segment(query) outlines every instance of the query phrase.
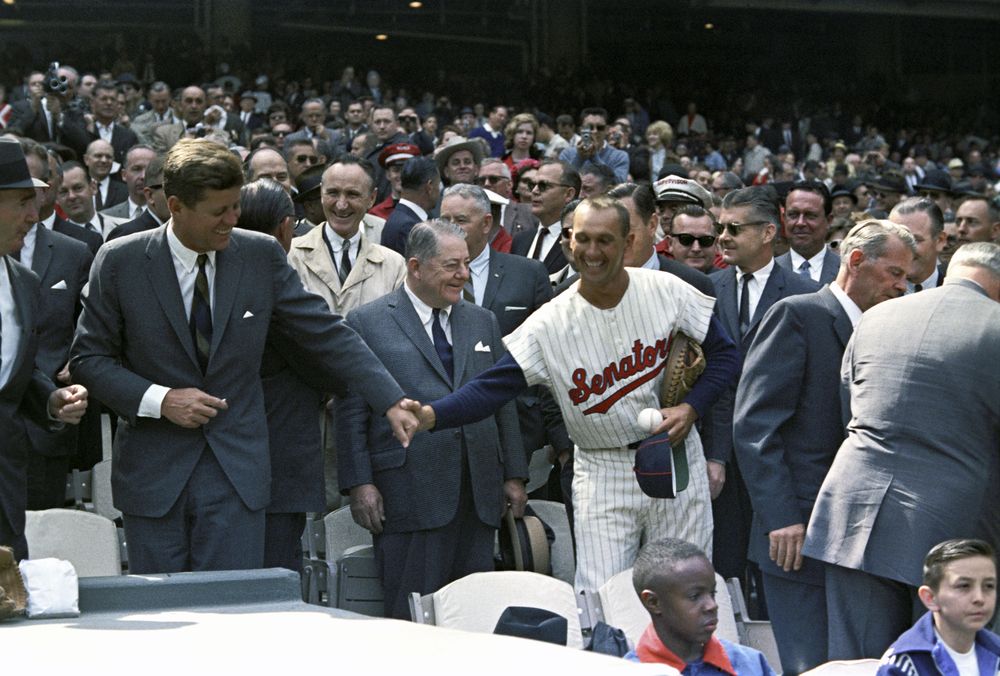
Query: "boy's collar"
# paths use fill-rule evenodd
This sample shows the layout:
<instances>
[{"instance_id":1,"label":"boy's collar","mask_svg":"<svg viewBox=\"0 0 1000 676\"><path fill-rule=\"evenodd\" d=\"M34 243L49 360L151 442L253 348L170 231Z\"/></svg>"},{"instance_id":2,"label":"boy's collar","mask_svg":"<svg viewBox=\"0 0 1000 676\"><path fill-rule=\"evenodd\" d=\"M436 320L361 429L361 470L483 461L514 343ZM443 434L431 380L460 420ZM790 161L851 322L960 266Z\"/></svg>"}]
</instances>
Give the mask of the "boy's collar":
<instances>
[{"instance_id":1,"label":"boy's collar","mask_svg":"<svg viewBox=\"0 0 1000 676\"><path fill-rule=\"evenodd\" d=\"M636 647L636 653L641 662L662 663L681 671L685 669L687 664L667 647L663 643L659 638L651 622L644 632ZM705 645L702 656L702 661L732 676L736 676L736 672L731 663L720 641L713 635Z\"/></svg>"}]
</instances>

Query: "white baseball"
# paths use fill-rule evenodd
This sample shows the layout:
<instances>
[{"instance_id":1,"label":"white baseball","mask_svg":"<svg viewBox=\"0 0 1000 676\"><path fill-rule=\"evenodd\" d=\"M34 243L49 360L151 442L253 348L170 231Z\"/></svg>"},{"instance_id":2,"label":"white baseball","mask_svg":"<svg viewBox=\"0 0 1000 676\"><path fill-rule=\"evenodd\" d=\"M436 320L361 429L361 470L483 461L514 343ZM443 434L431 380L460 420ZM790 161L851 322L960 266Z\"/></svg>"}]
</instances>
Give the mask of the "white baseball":
<instances>
[{"instance_id":1,"label":"white baseball","mask_svg":"<svg viewBox=\"0 0 1000 676\"><path fill-rule=\"evenodd\" d=\"M637 422L639 426L650 434L653 434L658 426L662 423L663 417L659 409L651 408L647 408L640 411L638 415Z\"/></svg>"}]
</instances>

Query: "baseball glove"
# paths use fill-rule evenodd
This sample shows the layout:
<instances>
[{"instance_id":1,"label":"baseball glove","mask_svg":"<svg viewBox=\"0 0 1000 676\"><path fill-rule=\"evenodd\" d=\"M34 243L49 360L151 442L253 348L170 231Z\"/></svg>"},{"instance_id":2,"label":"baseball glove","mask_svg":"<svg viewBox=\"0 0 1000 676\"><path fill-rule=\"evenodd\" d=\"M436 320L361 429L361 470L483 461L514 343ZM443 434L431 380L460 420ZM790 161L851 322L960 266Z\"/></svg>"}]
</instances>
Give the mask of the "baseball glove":
<instances>
[{"instance_id":1,"label":"baseball glove","mask_svg":"<svg viewBox=\"0 0 1000 676\"><path fill-rule=\"evenodd\" d=\"M24 614L27 601L27 594L17 563L14 558L12 549L8 547L0 547L0 620L6 619Z\"/></svg>"},{"instance_id":2,"label":"baseball glove","mask_svg":"<svg viewBox=\"0 0 1000 676\"><path fill-rule=\"evenodd\" d=\"M691 389L704 370L706 363L703 351L700 344L683 333L678 331L674 336L669 350L660 392L660 407L667 408L678 405Z\"/></svg>"}]
</instances>

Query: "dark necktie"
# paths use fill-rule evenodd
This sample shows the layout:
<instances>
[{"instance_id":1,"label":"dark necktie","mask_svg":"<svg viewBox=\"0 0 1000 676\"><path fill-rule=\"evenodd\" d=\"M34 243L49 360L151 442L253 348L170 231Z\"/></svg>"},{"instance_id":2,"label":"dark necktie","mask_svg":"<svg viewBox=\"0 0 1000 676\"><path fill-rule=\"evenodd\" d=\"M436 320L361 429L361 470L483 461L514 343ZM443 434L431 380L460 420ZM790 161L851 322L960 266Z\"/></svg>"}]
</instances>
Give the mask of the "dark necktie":
<instances>
[{"instance_id":1,"label":"dark necktie","mask_svg":"<svg viewBox=\"0 0 1000 676\"><path fill-rule=\"evenodd\" d=\"M454 378L453 369L453 358L452 347L447 338L441 323L440 314L440 309L434 307L433 311L432 332L434 347L450 379Z\"/></svg>"},{"instance_id":2,"label":"dark necktie","mask_svg":"<svg viewBox=\"0 0 1000 676\"><path fill-rule=\"evenodd\" d=\"M800 266L797 273L807 278L811 278L810 272L811 266L809 261L805 260Z\"/></svg>"},{"instance_id":3,"label":"dark necktie","mask_svg":"<svg viewBox=\"0 0 1000 676\"><path fill-rule=\"evenodd\" d=\"M543 244L549 233L548 229L540 228L538 234L534 251L531 257L537 260L542 260L541 255L543 248Z\"/></svg>"},{"instance_id":4,"label":"dark necktie","mask_svg":"<svg viewBox=\"0 0 1000 676\"><path fill-rule=\"evenodd\" d=\"M96 210L99 211L103 209L103 199L101 191L99 185L94 196L95 202Z\"/></svg>"},{"instance_id":5,"label":"dark necktie","mask_svg":"<svg viewBox=\"0 0 1000 676\"><path fill-rule=\"evenodd\" d=\"M923 287L922 284L915 284L914 287L914 293L922 291Z\"/></svg>"},{"instance_id":6,"label":"dark necktie","mask_svg":"<svg viewBox=\"0 0 1000 676\"><path fill-rule=\"evenodd\" d=\"M209 286L206 272L207 254L199 254L197 259L198 271L192 297L190 327L196 350L197 358L203 374L207 369L213 329L212 324Z\"/></svg>"},{"instance_id":7,"label":"dark necktie","mask_svg":"<svg viewBox=\"0 0 1000 676\"><path fill-rule=\"evenodd\" d=\"M744 336L749 328L750 321L749 300L749 281L753 277L752 273L745 273L742 278L742 287L739 311L739 325L741 336Z\"/></svg>"},{"instance_id":8,"label":"dark necktie","mask_svg":"<svg viewBox=\"0 0 1000 676\"><path fill-rule=\"evenodd\" d=\"M338 273L341 285L343 286L352 268L349 255L350 247L350 242L345 240L342 250L342 254L340 264L338 269Z\"/></svg>"}]
</instances>

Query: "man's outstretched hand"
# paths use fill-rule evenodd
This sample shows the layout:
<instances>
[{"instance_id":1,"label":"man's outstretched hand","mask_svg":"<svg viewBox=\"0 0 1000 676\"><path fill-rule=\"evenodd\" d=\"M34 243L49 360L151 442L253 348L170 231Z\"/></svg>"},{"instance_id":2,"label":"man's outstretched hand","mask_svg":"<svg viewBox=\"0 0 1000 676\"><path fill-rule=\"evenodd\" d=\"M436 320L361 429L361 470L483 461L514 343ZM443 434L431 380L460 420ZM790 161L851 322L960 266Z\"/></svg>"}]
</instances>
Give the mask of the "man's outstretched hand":
<instances>
[{"instance_id":1,"label":"man's outstretched hand","mask_svg":"<svg viewBox=\"0 0 1000 676\"><path fill-rule=\"evenodd\" d=\"M410 412L418 419L419 423L418 431L424 431L435 428L436 418L433 408L429 405L423 405L418 401L406 398L399 403L402 407Z\"/></svg>"},{"instance_id":2,"label":"man's outstretched hand","mask_svg":"<svg viewBox=\"0 0 1000 676\"><path fill-rule=\"evenodd\" d=\"M418 431L419 420L413 410L414 406L419 409L419 403L409 399L403 398L387 410L385 414L388 419L394 435L404 448L407 448L414 435Z\"/></svg>"}]
</instances>

